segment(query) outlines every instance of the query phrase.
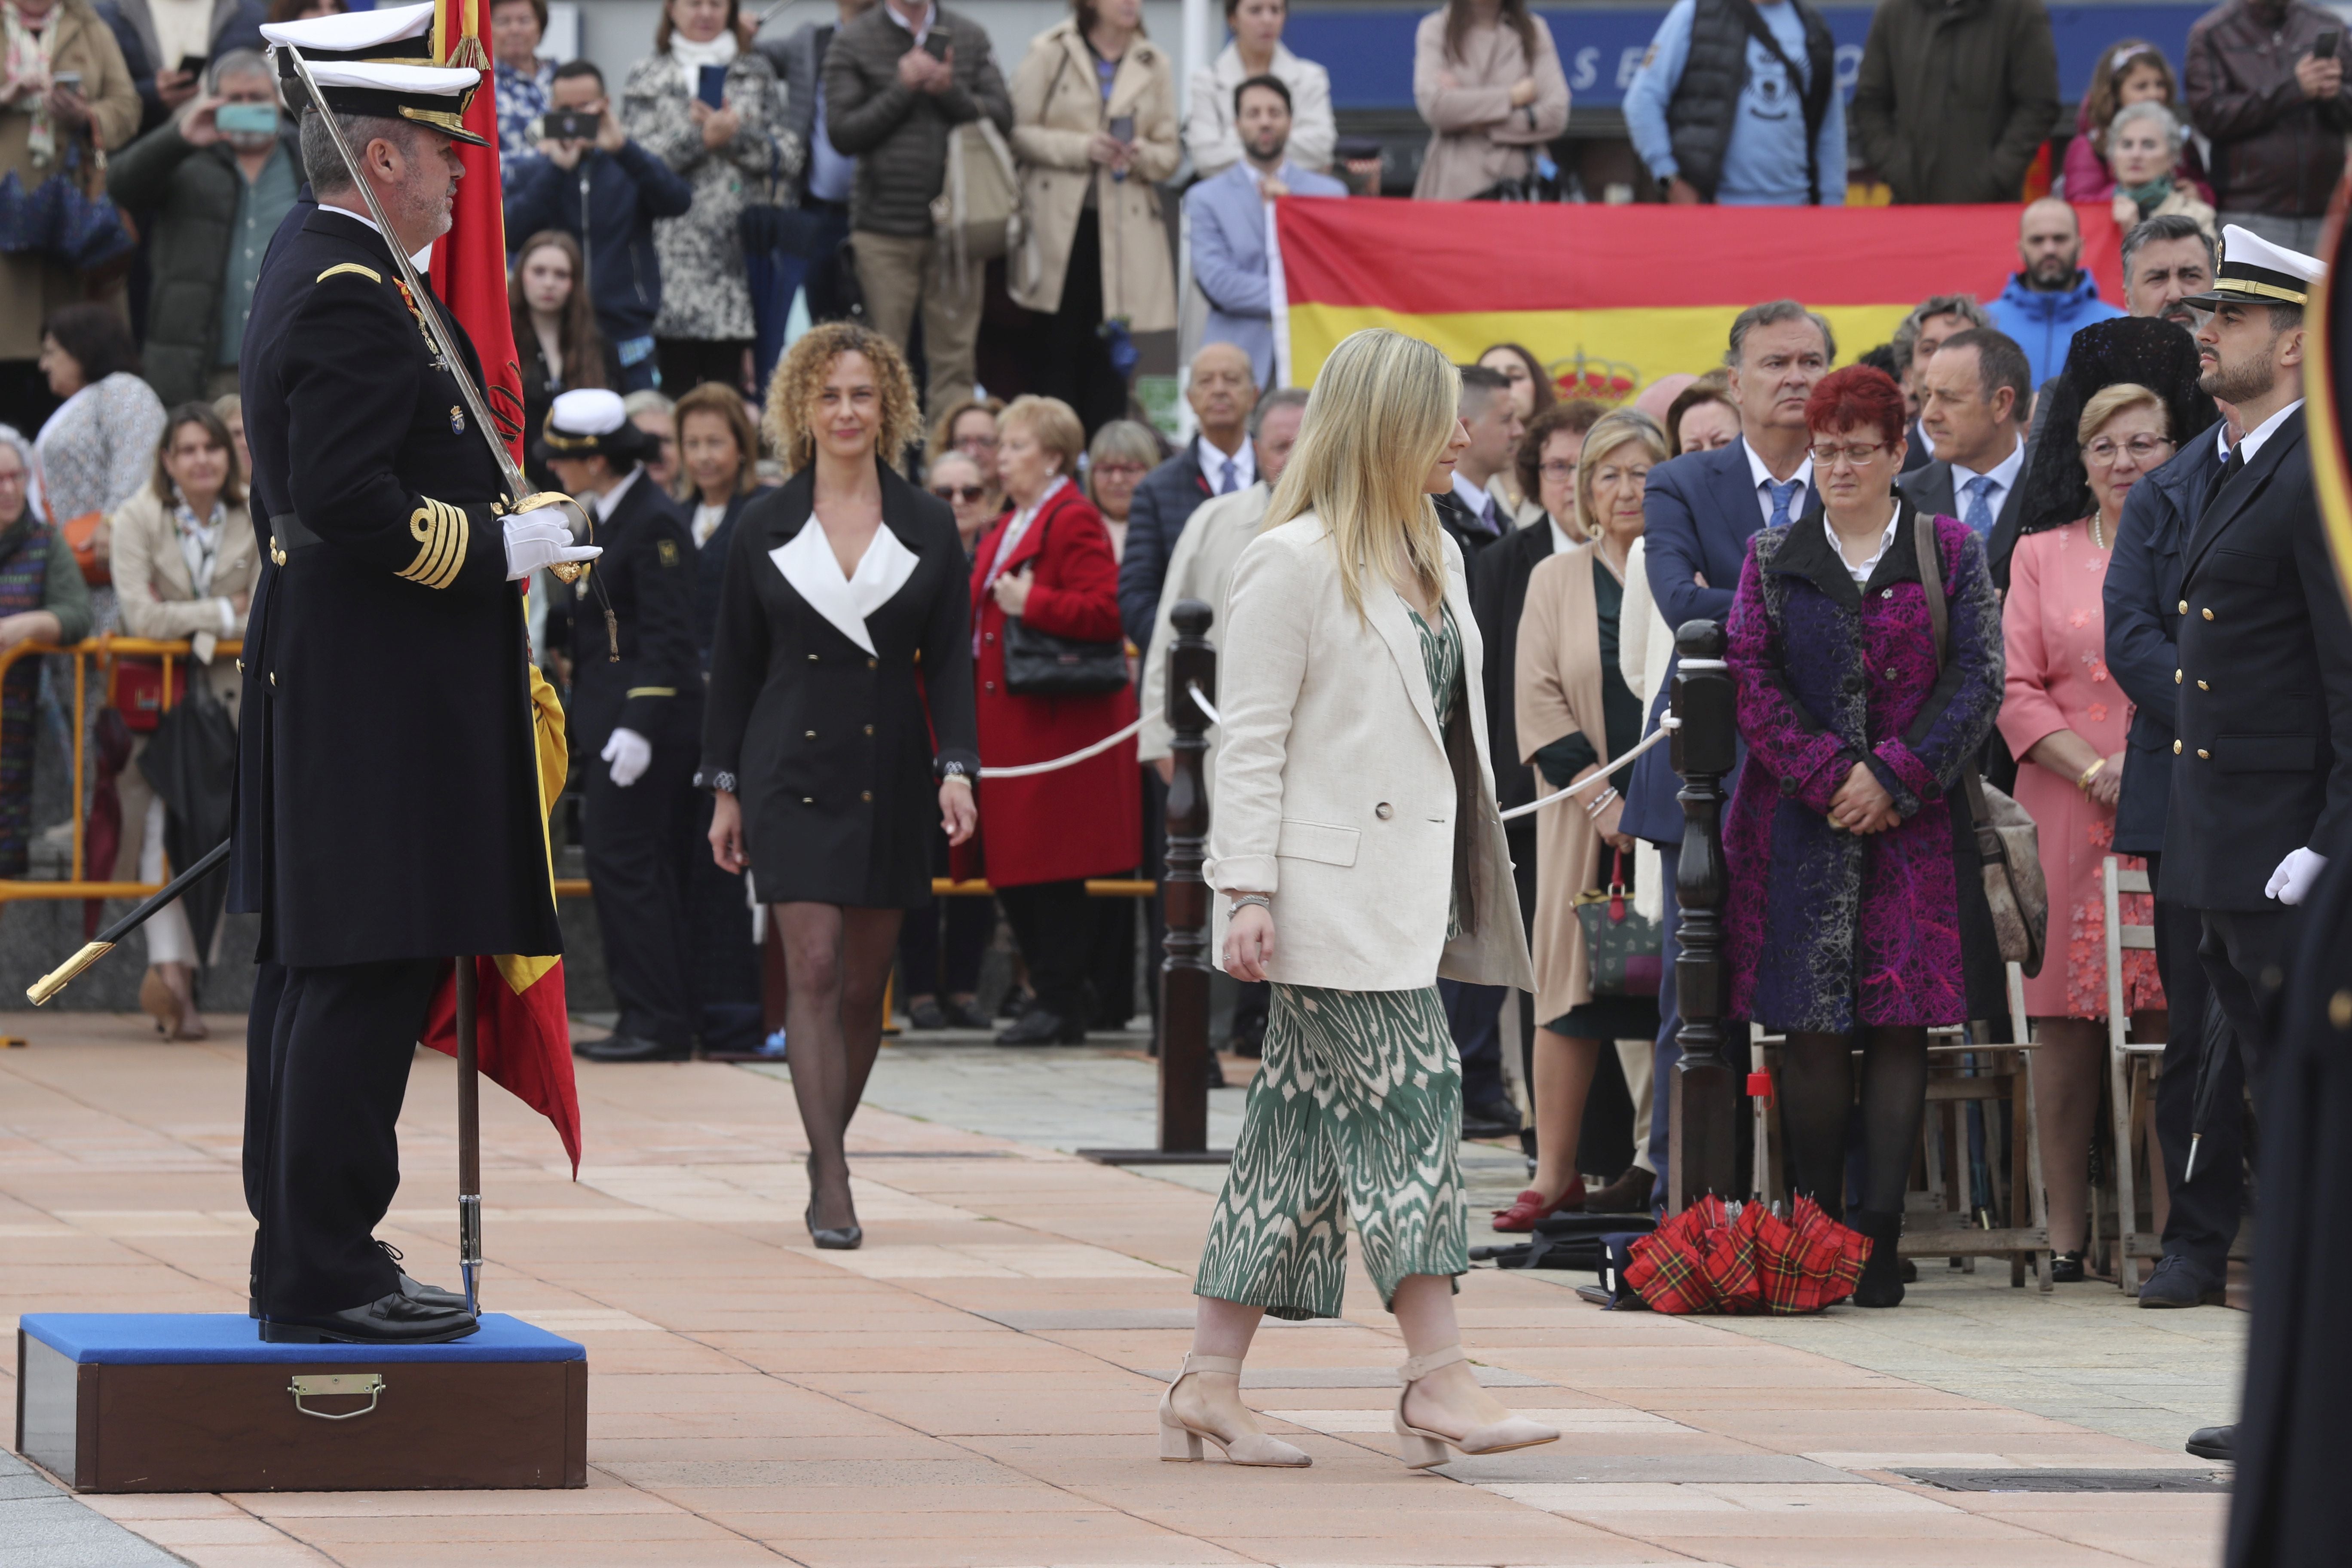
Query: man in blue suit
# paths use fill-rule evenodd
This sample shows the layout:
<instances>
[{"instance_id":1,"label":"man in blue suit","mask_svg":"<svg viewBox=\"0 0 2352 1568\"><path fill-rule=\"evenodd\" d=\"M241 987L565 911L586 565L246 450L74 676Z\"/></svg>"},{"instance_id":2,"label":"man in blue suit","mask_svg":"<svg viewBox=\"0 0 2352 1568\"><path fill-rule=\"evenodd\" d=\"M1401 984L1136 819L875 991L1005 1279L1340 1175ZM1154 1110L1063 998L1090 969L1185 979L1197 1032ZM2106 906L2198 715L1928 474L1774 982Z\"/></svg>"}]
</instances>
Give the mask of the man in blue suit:
<instances>
[{"instance_id":1,"label":"man in blue suit","mask_svg":"<svg viewBox=\"0 0 2352 1568\"><path fill-rule=\"evenodd\" d=\"M1670 628L1691 620L1727 620L1750 536L1762 528L1792 522L1815 506L1804 404L1834 359L1834 340L1827 321L1790 299L1748 307L1734 320L1727 356L1732 397L1740 408L1741 439L1717 450L1688 454L1660 465L1650 474L1645 499L1645 563L1654 603ZM1680 1052L1674 975L1678 920L1675 888L1685 818L1675 796L1681 784L1662 745L1638 760L1621 820L1622 830L1660 847L1664 899L1664 966L1654 1077L1658 1110L1652 1119L1650 1152L1663 1189L1669 1167L1667 1096ZM1654 728L1670 698L1675 665L1654 697L1649 727Z\"/></svg>"},{"instance_id":2,"label":"man in blue suit","mask_svg":"<svg viewBox=\"0 0 2352 1568\"><path fill-rule=\"evenodd\" d=\"M2156 1128L2170 1195L2161 1260L2139 1291L2142 1307L2189 1307L2219 1298L2226 1282L2228 1248L2238 1232L2244 1199L2242 1127L2243 1072L2237 1052L2224 1052L2214 1105L2202 1142L2194 1181L2181 1179L2190 1137L2195 1081L2206 1029L2208 987L2198 952L2201 926L2196 911L2163 896L2162 852L2175 755L2179 657L2176 635L2189 529L2223 462L2226 426L2200 433L2131 489L2120 520L2103 593L2107 667L2135 705L2113 837L2116 853L2144 855L2155 889L2156 956L2173 1021L2157 1090Z\"/></svg>"},{"instance_id":3,"label":"man in blue suit","mask_svg":"<svg viewBox=\"0 0 2352 1568\"><path fill-rule=\"evenodd\" d=\"M1183 197L1192 237L1193 276L1212 307L1202 342L1234 343L1249 353L1255 379L1261 388L1271 384L1276 371L1268 247L1268 216L1271 203L1278 196L1345 196L1347 188L1337 180L1297 167L1285 157L1292 117L1289 88L1277 77L1262 74L1241 82L1234 90L1235 126L1245 156L1220 174L1193 185Z\"/></svg>"}]
</instances>

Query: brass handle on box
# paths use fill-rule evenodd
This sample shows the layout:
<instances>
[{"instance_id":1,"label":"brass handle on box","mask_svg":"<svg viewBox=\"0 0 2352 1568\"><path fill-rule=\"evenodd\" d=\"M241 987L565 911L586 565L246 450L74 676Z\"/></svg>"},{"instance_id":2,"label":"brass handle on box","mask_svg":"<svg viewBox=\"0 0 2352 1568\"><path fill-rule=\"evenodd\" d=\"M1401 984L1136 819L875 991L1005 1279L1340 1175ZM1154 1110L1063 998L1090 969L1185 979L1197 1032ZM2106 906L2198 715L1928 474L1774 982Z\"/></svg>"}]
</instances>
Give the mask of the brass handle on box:
<instances>
[{"instance_id":1,"label":"brass handle on box","mask_svg":"<svg viewBox=\"0 0 2352 1568\"><path fill-rule=\"evenodd\" d=\"M386 1384L380 1373L295 1375L288 1387L299 1414L336 1422L350 1419L373 1412ZM303 1405L303 1398L362 1394L369 1395L368 1405L338 1415L310 1409Z\"/></svg>"}]
</instances>

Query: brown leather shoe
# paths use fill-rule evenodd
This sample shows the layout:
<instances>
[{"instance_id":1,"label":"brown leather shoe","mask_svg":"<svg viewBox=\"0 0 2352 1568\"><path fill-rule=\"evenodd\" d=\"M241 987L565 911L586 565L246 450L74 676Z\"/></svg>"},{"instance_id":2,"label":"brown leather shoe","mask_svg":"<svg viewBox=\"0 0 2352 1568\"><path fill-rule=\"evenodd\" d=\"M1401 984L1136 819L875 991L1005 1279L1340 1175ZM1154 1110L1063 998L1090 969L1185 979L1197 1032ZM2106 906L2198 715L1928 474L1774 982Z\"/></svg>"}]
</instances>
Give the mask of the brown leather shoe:
<instances>
[{"instance_id":1,"label":"brown leather shoe","mask_svg":"<svg viewBox=\"0 0 2352 1568\"><path fill-rule=\"evenodd\" d=\"M1588 1194L1583 1211L1590 1214L1641 1214L1649 1212L1655 1181L1654 1172L1636 1164L1607 1184Z\"/></svg>"}]
</instances>

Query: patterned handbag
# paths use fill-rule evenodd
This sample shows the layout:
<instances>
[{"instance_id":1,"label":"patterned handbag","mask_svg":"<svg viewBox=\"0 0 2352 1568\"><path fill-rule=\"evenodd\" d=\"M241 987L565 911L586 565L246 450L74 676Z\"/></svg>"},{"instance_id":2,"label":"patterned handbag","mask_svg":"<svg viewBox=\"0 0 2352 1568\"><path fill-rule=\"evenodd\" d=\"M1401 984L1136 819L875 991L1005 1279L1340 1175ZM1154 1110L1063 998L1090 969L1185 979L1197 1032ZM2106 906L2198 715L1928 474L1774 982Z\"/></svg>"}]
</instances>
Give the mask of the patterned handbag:
<instances>
[{"instance_id":1,"label":"patterned handbag","mask_svg":"<svg viewBox=\"0 0 2352 1568\"><path fill-rule=\"evenodd\" d=\"M1611 886L1578 894L1573 905L1584 935L1591 990L1594 997L1657 996L1663 979L1663 936L1657 923L1631 908L1624 881L1623 852L1613 850Z\"/></svg>"}]
</instances>

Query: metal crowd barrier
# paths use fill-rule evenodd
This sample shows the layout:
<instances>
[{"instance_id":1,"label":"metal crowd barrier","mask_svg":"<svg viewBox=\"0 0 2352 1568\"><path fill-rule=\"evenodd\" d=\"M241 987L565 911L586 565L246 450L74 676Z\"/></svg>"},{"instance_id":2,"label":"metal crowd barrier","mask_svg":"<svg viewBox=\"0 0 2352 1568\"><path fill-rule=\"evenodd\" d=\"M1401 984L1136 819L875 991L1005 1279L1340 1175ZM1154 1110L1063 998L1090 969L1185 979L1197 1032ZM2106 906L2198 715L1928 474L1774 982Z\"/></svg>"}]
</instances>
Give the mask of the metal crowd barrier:
<instances>
[{"instance_id":1,"label":"metal crowd barrier","mask_svg":"<svg viewBox=\"0 0 2352 1568\"><path fill-rule=\"evenodd\" d=\"M73 659L71 853L67 879L0 879L0 903L31 900L142 899L157 892L163 885L90 879L86 874L86 816L89 793L87 749L91 660L102 660L102 700L112 703L117 661L124 658L156 658L162 662L161 705L168 712L173 700L173 674L176 662L192 658L191 643L184 639L152 639L107 635L63 647L34 640L0 653L0 679L4 679L20 658L63 656ZM224 638L215 644L215 658L236 656L241 649L240 640Z\"/></svg>"}]
</instances>

